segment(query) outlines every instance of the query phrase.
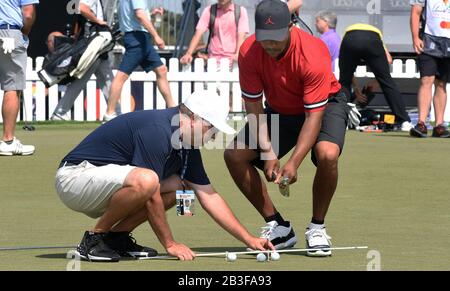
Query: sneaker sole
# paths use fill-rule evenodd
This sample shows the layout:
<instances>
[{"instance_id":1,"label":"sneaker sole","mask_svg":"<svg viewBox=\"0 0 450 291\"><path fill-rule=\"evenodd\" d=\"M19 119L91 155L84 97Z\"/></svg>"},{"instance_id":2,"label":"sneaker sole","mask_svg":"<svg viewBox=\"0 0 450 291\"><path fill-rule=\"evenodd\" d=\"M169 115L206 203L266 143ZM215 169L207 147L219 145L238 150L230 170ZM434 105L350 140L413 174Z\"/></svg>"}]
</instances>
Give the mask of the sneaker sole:
<instances>
[{"instance_id":1,"label":"sneaker sole","mask_svg":"<svg viewBox=\"0 0 450 291\"><path fill-rule=\"evenodd\" d=\"M307 256L312 257L324 257L331 256L332 254L331 250L323 251L325 250L319 250L317 251L307 251L306 254Z\"/></svg>"},{"instance_id":2,"label":"sneaker sole","mask_svg":"<svg viewBox=\"0 0 450 291\"><path fill-rule=\"evenodd\" d=\"M138 258L153 257L157 256L159 254L153 254L146 252L127 252L128 255L134 258Z\"/></svg>"},{"instance_id":3,"label":"sneaker sole","mask_svg":"<svg viewBox=\"0 0 450 291\"><path fill-rule=\"evenodd\" d=\"M2 152L0 154L0 156L28 156L34 154L34 150L33 152L26 152L19 154L15 154L7 152L8 153Z\"/></svg>"},{"instance_id":4,"label":"sneaker sole","mask_svg":"<svg viewBox=\"0 0 450 291\"><path fill-rule=\"evenodd\" d=\"M323 246L319 247L315 247L319 250L315 251L307 251L306 254L307 256L312 257L324 257L331 256L332 254L331 250L322 250L322 248L330 248L330 246ZM309 249L314 249L314 247L310 247L307 242L306 245L306 247Z\"/></svg>"},{"instance_id":5,"label":"sneaker sole","mask_svg":"<svg viewBox=\"0 0 450 291\"><path fill-rule=\"evenodd\" d=\"M277 244L279 245L274 245L275 249L278 250L286 249L294 247L294 246L297 242L297 239L295 235L294 237L293 237L287 241L283 243ZM255 250L250 248L246 248L247 251L257 251Z\"/></svg>"},{"instance_id":6,"label":"sneaker sole","mask_svg":"<svg viewBox=\"0 0 450 291\"><path fill-rule=\"evenodd\" d=\"M427 138L428 136L429 135L420 132L413 129L411 129L409 133L410 133L410 136L414 137L423 138Z\"/></svg>"},{"instance_id":7,"label":"sneaker sole","mask_svg":"<svg viewBox=\"0 0 450 291\"><path fill-rule=\"evenodd\" d=\"M120 260L118 259L114 259L102 257L93 256L88 254L87 256L83 255L78 251L76 251L76 254L81 258L87 261L92 262L117 262Z\"/></svg>"},{"instance_id":8,"label":"sneaker sole","mask_svg":"<svg viewBox=\"0 0 450 291\"><path fill-rule=\"evenodd\" d=\"M293 237L287 241L274 246L276 250L280 250L284 249L291 248L297 243L297 239L295 235L294 237Z\"/></svg>"}]
</instances>

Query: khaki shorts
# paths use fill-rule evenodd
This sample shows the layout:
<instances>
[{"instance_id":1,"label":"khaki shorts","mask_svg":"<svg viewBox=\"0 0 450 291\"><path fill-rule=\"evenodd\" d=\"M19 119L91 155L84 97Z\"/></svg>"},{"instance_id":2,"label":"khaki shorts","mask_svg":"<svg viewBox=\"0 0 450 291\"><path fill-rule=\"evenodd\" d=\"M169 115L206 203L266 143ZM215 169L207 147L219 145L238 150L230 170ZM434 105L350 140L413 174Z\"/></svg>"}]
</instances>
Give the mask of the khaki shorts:
<instances>
[{"instance_id":1,"label":"khaki shorts","mask_svg":"<svg viewBox=\"0 0 450 291\"><path fill-rule=\"evenodd\" d=\"M66 206L75 211L83 213L92 218L97 218L103 215L107 208L110 199L119 189L123 187L124 182L129 173L137 167L127 165L123 166L111 164L104 166L95 166L84 160L81 164L73 166L64 166L58 169L56 176L55 187L60 199Z\"/></svg>"},{"instance_id":2,"label":"khaki shorts","mask_svg":"<svg viewBox=\"0 0 450 291\"><path fill-rule=\"evenodd\" d=\"M11 54L4 54L3 50L0 49L0 88L5 91L20 91L25 89L26 85L27 50L28 44L28 38L22 34L20 30L12 30L0 29L0 37L11 38L15 39L15 48Z\"/></svg>"}]
</instances>

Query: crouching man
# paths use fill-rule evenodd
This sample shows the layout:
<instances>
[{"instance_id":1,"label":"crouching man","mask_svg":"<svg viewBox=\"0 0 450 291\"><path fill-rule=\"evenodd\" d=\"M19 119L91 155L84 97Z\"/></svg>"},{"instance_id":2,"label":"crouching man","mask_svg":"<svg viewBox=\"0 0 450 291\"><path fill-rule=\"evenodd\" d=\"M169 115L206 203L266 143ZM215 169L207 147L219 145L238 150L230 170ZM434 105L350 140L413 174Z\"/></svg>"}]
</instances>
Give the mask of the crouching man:
<instances>
[{"instance_id":1,"label":"crouching man","mask_svg":"<svg viewBox=\"0 0 450 291\"><path fill-rule=\"evenodd\" d=\"M219 130L231 135L234 131L226 122L229 108L217 106L220 97L213 91L198 91L189 96L185 102L178 107L162 110L153 110L134 112L120 116L98 128L89 135L62 160L56 176L56 190L63 203L71 209L99 219L96 224L90 231L86 231L77 249L80 257L92 261L117 261L124 257L157 256L156 250L136 244L130 233L147 220L168 254L183 260L193 260L196 254L187 246L174 240L164 212L175 205L175 192L185 187L194 190L199 202L211 217L224 229L251 248L260 250L273 249L272 245L268 240L252 236L237 219L221 196L215 191L206 174L198 147L211 140Z\"/></svg>"}]
</instances>

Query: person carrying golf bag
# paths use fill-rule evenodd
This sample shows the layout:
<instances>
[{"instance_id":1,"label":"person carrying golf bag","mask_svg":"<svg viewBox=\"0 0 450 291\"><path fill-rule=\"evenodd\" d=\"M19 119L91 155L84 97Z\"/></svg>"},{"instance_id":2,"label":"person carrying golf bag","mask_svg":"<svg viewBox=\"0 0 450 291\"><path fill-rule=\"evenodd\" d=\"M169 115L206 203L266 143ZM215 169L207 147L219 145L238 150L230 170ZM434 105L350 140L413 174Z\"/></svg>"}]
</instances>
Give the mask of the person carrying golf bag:
<instances>
[{"instance_id":1,"label":"person carrying golf bag","mask_svg":"<svg viewBox=\"0 0 450 291\"><path fill-rule=\"evenodd\" d=\"M108 52L112 50L115 44L113 35L104 18L103 9L100 0L80 0L80 11L84 24L84 31L72 45L70 42L62 42L49 56L43 68L39 73L41 79L47 86L51 86L57 83L62 84L70 83L63 98L59 101L51 117L51 120L58 121L70 120L70 111L76 99L84 88L94 73L98 83L106 99L108 98L112 80L114 77L111 63L108 57Z\"/></svg>"}]
</instances>

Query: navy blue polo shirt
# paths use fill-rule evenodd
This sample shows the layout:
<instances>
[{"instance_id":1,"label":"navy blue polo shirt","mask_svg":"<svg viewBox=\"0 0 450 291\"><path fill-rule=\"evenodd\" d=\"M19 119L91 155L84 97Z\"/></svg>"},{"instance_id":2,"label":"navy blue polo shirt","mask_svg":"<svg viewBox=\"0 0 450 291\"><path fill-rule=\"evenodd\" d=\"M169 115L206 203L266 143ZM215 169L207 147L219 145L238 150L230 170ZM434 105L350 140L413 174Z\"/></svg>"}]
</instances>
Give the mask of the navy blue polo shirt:
<instances>
[{"instance_id":1,"label":"navy blue polo shirt","mask_svg":"<svg viewBox=\"0 0 450 291\"><path fill-rule=\"evenodd\" d=\"M73 164L79 164L85 160L94 165L101 166L109 164L124 165L130 165L153 170L158 176L161 181L175 174L180 175L184 164L186 163L185 179L195 184L206 185L211 184L204 169L200 151L196 149L185 149L181 150L173 148L171 140L173 133L179 129L179 124L171 125L172 120L179 112L179 107L162 110L145 110L121 115L99 127L91 133L61 161Z\"/></svg>"}]
</instances>

